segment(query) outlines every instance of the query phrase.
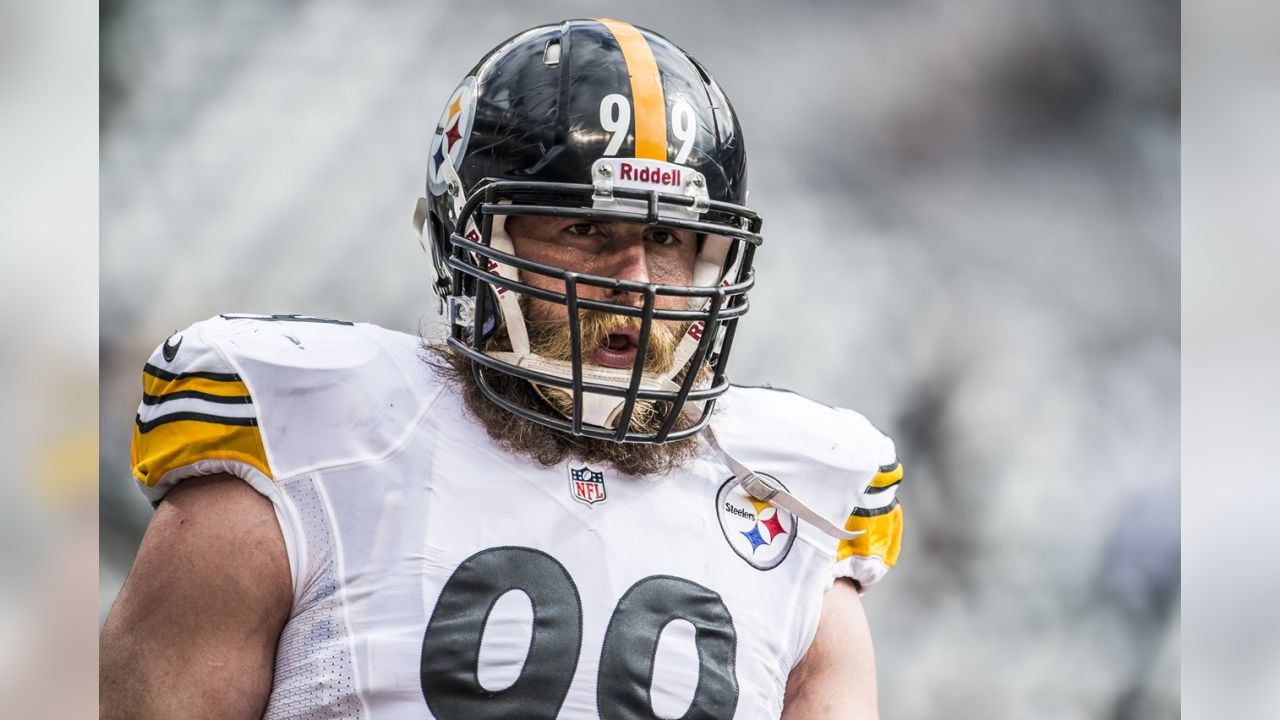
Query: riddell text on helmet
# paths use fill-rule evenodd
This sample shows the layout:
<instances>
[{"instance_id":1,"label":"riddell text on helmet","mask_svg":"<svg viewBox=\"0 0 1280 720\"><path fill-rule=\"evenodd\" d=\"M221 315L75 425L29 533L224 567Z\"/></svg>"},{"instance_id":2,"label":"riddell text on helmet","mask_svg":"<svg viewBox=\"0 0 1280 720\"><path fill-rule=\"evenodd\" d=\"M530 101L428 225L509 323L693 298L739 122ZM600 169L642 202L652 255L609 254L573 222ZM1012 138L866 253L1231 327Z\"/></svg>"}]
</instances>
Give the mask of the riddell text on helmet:
<instances>
[{"instance_id":1,"label":"riddell text on helmet","mask_svg":"<svg viewBox=\"0 0 1280 720\"><path fill-rule=\"evenodd\" d=\"M626 180L650 183L669 186L679 186L681 182L681 172L677 170L665 170L654 167L637 167L627 162L621 162L619 170L619 176L621 180Z\"/></svg>"}]
</instances>

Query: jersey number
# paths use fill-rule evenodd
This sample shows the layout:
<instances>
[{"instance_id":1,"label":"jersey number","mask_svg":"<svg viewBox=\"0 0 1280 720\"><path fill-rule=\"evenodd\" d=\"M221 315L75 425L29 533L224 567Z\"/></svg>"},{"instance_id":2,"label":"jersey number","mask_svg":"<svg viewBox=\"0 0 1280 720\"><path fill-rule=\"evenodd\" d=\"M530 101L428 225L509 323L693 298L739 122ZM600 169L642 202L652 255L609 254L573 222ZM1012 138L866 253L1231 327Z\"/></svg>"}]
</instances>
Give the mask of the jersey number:
<instances>
[{"instance_id":1,"label":"jersey number","mask_svg":"<svg viewBox=\"0 0 1280 720\"><path fill-rule=\"evenodd\" d=\"M503 718L555 718L564 702L578 662L582 643L582 610L577 588L563 565L540 550L510 546L483 550L464 561L446 583L425 631L421 656L421 687L429 709L441 720ZM735 671L736 635L731 616L718 594L687 579L659 575L641 579L624 594L614 610L605 633L597 680L597 706L600 720L655 717L649 697L659 636L668 623L681 618L695 626L699 668L696 690L685 720L733 717L739 692ZM517 589L527 593L533 607L533 632L524 665L515 683L494 693L483 688L477 676L481 639L492 607L503 594Z\"/></svg>"}]
</instances>

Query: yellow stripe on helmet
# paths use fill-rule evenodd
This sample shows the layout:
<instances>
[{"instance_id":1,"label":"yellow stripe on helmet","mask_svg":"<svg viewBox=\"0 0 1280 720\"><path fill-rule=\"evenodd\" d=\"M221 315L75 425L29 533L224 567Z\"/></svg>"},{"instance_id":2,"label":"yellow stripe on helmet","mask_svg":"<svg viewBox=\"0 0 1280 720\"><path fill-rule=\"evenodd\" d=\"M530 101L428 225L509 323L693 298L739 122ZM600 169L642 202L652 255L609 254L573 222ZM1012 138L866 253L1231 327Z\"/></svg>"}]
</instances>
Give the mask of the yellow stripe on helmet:
<instances>
[{"instance_id":1,"label":"yellow stripe on helmet","mask_svg":"<svg viewBox=\"0 0 1280 720\"><path fill-rule=\"evenodd\" d=\"M652 50L640 31L628 23L610 19L598 19L613 35L618 42L630 77L632 104L635 120L635 157L663 161L667 160L667 125L665 101L658 66Z\"/></svg>"}]
</instances>

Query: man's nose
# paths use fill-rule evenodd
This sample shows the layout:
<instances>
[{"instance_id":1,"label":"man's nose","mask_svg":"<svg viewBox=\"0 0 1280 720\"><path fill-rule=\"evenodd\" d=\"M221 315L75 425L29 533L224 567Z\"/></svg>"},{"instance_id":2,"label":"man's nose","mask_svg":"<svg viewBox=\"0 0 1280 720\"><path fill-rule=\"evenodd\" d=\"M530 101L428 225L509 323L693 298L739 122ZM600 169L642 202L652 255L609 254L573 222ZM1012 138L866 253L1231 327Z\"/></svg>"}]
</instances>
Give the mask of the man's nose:
<instances>
[{"instance_id":1,"label":"man's nose","mask_svg":"<svg viewBox=\"0 0 1280 720\"><path fill-rule=\"evenodd\" d=\"M650 282L648 263L645 244L642 237L615 238L607 248L607 260L604 268L608 277L631 282L646 283ZM612 289L607 292L609 300L619 303L637 305L643 304L644 294L625 290Z\"/></svg>"}]
</instances>

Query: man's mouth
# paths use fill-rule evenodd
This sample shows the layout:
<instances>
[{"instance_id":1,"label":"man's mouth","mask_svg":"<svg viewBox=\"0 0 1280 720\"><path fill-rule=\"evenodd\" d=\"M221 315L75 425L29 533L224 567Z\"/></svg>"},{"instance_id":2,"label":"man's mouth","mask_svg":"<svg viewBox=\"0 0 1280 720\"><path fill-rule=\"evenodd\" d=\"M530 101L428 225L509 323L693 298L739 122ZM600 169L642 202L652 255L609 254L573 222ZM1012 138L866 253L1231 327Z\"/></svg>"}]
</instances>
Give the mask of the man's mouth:
<instances>
[{"instance_id":1,"label":"man's mouth","mask_svg":"<svg viewBox=\"0 0 1280 720\"><path fill-rule=\"evenodd\" d=\"M631 368L634 364L639 342L639 331L634 328L622 328L608 334L600 346L593 350L591 358L595 364L608 367L621 368Z\"/></svg>"}]
</instances>

